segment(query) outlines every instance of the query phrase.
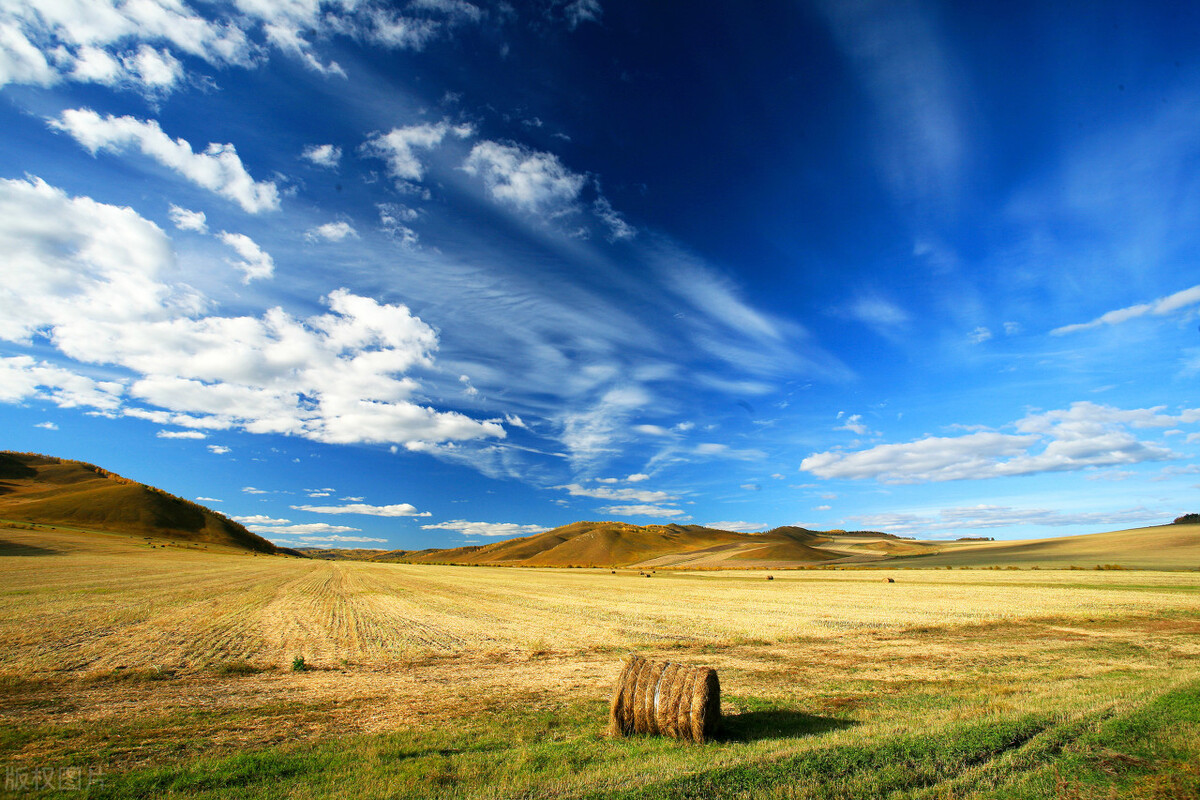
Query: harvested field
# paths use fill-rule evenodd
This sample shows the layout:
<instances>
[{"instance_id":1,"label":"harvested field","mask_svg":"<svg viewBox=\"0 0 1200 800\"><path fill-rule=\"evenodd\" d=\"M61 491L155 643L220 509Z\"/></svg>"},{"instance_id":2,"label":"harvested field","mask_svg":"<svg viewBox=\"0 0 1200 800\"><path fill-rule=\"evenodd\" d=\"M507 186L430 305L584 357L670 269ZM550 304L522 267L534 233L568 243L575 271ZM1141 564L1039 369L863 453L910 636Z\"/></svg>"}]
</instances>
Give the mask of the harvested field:
<instances>
[{"instance_id":1,"label":"harvested field","mask_svg":"<svg viewBox=\"0 0 1200 800\"><path fill-rule=\"evenodd\" d=\"M820 747L871 747L914 732L938 739L957 726L1049 714L1046 731L1087 719L1134 713L1166 691L1185 691L1200 667L1200 574L1126 571L934 570L784 571L768 583L761 572L660 572L648 581L635 571L518 569L315 561L147 545L134 536L0 529L0 643L0 727L9 730L0 758L12 766L102 761L117 797L150 780L160 793L206 796L212 770L226 770L247 752L304 762L288 781L243 777L246 796L343 796L347 780L361 796L579 796L618 790L636 793L666 775L685 782L719 769L797 758ZM718 669L729 732L710 745L605 737L609 699L625 653ZM1175 746L1200 753L1200 719ZM1038 770L1012 767L1006 781ZM174 784L176 774L198 775L193 783ZM308 669L291 671L298 656Z\"/></svg>"}]
</instances>

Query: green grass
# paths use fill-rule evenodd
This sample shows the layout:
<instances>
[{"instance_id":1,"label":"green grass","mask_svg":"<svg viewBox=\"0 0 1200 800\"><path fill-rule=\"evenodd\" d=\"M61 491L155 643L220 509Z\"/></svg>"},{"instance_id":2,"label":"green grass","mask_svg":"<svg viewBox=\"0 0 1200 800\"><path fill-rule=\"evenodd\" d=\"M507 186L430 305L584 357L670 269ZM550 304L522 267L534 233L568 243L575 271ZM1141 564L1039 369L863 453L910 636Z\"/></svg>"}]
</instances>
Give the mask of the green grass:
<instances>
[{"instance_id":1,"label":"green grass","mask_svg":"<svg viewBox=\"0 0 1200 800\"><path fill-rule=\"evenodd\" d=\"M524 707L501 704L460 722L338 740L254 748L215 757L203 756L203 736L194 730L176 759L159 754L169 765L106 773L104 784L83 793L92 798L218 797L566 797L682 800L686 798L996 798L1000 800L1120 797L1163 800L1200 797L1200 680L1140 701L1111 704L1078 714L993 714L938 726L912 715L912 730L882 733L851 718L810 716L772 701L746 697L729 698L740 708L717 741L699 747L651 736L611 740L599 731L606 710L601 702ZM115 756L121 746L80 730L84 744L63 762L85 767ZM931 702L925 709L927 718L939 719ZM7 750L17 744L4 735L0 746ZM169 723L187 727L186 715ZM912 699L918 707L932 697Z\"/></svg>"}]
</instances>

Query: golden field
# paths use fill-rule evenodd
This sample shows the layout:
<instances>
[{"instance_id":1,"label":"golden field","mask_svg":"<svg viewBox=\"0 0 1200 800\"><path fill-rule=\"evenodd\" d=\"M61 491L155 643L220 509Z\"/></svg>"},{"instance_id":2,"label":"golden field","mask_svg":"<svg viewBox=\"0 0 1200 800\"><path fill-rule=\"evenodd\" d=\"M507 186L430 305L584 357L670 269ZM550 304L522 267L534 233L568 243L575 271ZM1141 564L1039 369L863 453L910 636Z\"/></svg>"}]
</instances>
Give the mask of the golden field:
<instances>
[{"instance_id":1,"label":"golden field","mask_svg":"<svg viewBox=\"0 0 1200 800\"><path fill-rule=\"evenodd\" d=\"M792 755L813 747L868 742L906 732L1051 709L1065 721L1106 708L1111 713L1196 679L1200 655L1200 573L1118 570L912 569L658 572L647 579L634 571L467 567L308 560L157 542L111 533L0 527L0 686L0 725L24 732L6 741L2 759L11 764L101 756L114 776L259 748L316 747L350 736L426 736L492 720L491 736L511 727L520 745L533 713L571 720L559 733L584 751L610 753L589 767L528 766L497 776L471 755L449 758L454 778L437 792L457 796L568 796L637 788L646 782L646 747L665 776ZM733 730L779 717L779 731L706 749L671 743L630 745L603 741L605 702L625 651L718 668ZM365 796L426 796L434 779L377 767L359 788ZM327 796L319 782L260 786L251 796ZM308 669L290 669L298 657Z\"/></svg>"}]
</instances>

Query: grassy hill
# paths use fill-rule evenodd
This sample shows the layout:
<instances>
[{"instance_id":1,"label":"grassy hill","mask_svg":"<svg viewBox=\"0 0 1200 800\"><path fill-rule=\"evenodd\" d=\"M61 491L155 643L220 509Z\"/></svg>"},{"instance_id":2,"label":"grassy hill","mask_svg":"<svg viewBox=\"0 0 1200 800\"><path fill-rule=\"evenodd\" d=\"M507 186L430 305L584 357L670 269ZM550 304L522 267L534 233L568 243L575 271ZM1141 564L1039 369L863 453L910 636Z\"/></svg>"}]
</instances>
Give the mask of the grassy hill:
<instances>
[{"instance_id":1,"label":"grassy hill","mask_svg":"<svg viewBox=\"0 0 1200 800\"><path fill-rule=\"evenodd\" d=\"M763 533L742 533L688 525L638 525L610 522L578 522L535 535L500 542L447 549L395 550L307 549L304 554L325 559L438 564L555 567L731 569L824 566L977 567L1093 568L1106 565L1146 569L1200 569L1200 524L1172 524L1112 532L1036 540L1002 541L967 539L952 541L921 541L873 531L817 531L783 526Z\"/></svg>"},{"instance_id":2,"label":"grassy hill","mask_svg":"<svg viewBox=\"0 0 1200 800\"><path fill-rule=\"evenodd\" d=\"M213 544L266 553L279 552L276 546L221 514L153 487L130 480L91 464L36 454L0 451L0 520L57 525L93 530L125 533L199 544Z\"/></svg>"}]
</instances>

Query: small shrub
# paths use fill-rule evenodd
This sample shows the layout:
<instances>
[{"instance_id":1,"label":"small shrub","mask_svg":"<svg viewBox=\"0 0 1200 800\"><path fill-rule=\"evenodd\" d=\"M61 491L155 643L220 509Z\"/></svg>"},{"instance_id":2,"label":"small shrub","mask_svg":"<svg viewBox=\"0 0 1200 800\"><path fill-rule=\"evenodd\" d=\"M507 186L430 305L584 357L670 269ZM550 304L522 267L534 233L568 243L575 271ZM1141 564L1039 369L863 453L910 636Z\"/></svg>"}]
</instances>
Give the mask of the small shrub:
<instances>
[{"instance_id":1,"label":"small shrub","mask_svg":"<svg viewBox=\"0 0 1200 800\"><path fill-rule=\"evenodd\" d=\"M303 656L296 656L293 660L291 669L295 672L307 671L308 667Z\"/></svg>"}]
</instances>

